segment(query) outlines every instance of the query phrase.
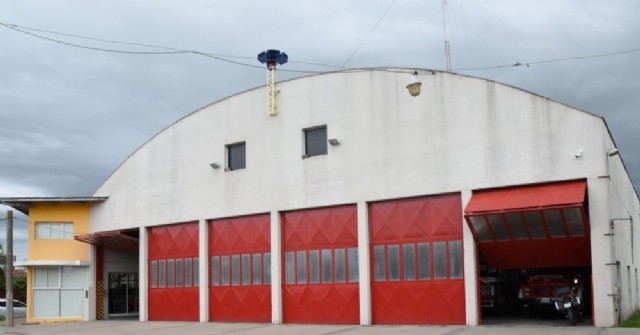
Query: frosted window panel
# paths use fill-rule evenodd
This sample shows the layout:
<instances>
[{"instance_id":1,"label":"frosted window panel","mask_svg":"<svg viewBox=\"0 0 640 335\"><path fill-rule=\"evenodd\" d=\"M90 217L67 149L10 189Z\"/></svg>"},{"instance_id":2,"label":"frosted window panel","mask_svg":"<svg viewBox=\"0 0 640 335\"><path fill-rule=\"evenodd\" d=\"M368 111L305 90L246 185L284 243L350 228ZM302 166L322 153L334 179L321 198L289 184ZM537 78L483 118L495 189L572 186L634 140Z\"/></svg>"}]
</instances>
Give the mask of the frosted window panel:
<instances>
[{"instance_id":1,"label":"frosted window panel","mask_svg":"<svg viewBox=\"0 0 640 335\"><path fill-rule=\"evenodd\" d=\"M184 271L183 264L183 259L176 259L176 287L182 287L183 285L183 269Z\"/></svg>"},{"instance_id":2,"label":"frosted window panel","mask_svg":"<svg viewBox=\"0 0 640 335\"><path fill-rule=\"evenodd\" d=\"M245 285L250 285L251 281L250 262L250 255L248 254L243 254L242 257L242 284Z\"/></svg>"},{"instance_id":3,"label":"frosted window panel","mask_svg":"<svg viewBox=\"0 0 640 335\"><path fill-rule=\"evenodd\" d=\"M385 277L386 271L385 262L384 247L383 245L374 246L374 277L375 281L386 281L386 275Z\"/></svg>"},{"instance_id":4,"label":"frosted window panel","mask_svg":"<svg viewBox=\"0 0 640 335\"><path fill-rule=\"evenodd\" d=\"M358 282L359 280L359 270L358 253L358 249L356 248L349 248L348 251L348 281L351 282Z\"/></svg>"},{"instance_id":5,"label":"frosted window panel","mask_svg":"<svg viewBox=\"0 0 640 335\"><path fill-rule=\"evenodd\" d=\"M61 308L60 315L62 317L83 317L84 301L84 290L61 290L61 299L60 304Z\"/></svg>"},{"instance_id":6,"label":"frosted window panel","mask_svg":"<svg viewBox=\"0 0 640 335\"><path fill-rule=\"evenodd\" d=\"M434 252L434 263L435 279L447 279L447 269L446 246L446 242L433 242Z\"/></svg>"},{"instance_id":7,"label":"frosted window panel","mask_svg":"<svg viewBox=\"0 0 640 335\"><path fill-rule=\"evenodd\" d=\"M288 284L294 284L295 282L295 267L294 269L295 261L295 256L294 252L290 251L291 252L285 252L285 283Z\"/></svg>"},{"instance_id":8,"label":"frosted window panel","mask_svg":"<svg viewBox=\"0 0 640 335\"><path fill-rule=\"evenodd\" d=\"M155 260L150 262L150 270L151 284L151 288L156 288L157 286L157 281L158 277L157 272L157 260L156 262Z\"/></svg>"},{"instance_id":9,"label":"frosted window panel","mask_svg":"<svg viewBox=\"0 0 640 335\"><path fill-rule=\"evenodd\" d=\"M174 287L175 283L175 263L174 259L170 259L168 260L167 261L167 287Z\"/></svg>"},{"instance_id":10,"label":"frosted window panel","mask_svg":"<svg viewBox=\"0 0 640 335\"><path fill-rule=\"evenodd\" d=\"M45 239L49 238L49 225L47 224L36 224L36 238L39 239Z\"/></svg>"},{"instance_id":11,"label":"frosted window panel","mask_svg":"<svg viewBox=\"0 0 640 335\"><path fill-rule=\"evenodd\" d=\"M321 252L321 257L322 265L321 263L322 271L322 283L331 283L333 279L333 269L332 254L332 250L330 249L323 249Z\"/></svg>"},{"instance_id":12,"label":"frosted window panel","mask_svg":"<svg viewBox=\"0 0 640 335\"><path fill-rule=\"evenodd\" d=\"M232 258L232 285L239 285L240 283L240 255L233 255Z\"/></svg>"},{"instance_id":13,"label":"frosted window panel","mask_svg":"<svg viewBox=\"0 0 640 335\"><path fill-rule=\"evenodd\" d=\"M86 284L86 276L87 272L85 267L62 267L62 288L85 288Z\"/></svg>"},{"instance_id":14,"label":"frosted window panel","mask_svg":"<svg viewBox=\"0 0 640 335\"><path fill-rule=\"evenodd\" d=\"M399 245L388 245L387 250L388 263L389 279L391 281L395 281L400 279L399 249Z\"/></svg>"},{"instance_id":15,"label":"frosted window panel","mask_svg":"<svg viewBox=\"0 0 640 335\"><path fill-rule=\"evenodd\" d=\"M45 268L37 268L36 266L34 273L34 286L37 287L46 287L47 285L47 269Z\"/></svg>"},{"instance_id":16,"label":"frosted window panel","mask_svg":"<svg viewBox=\"0 0 640 335\"><path fill-rule=\"evenodd\" d=\"M47 268L47 287L54 287L52 288L60 287L59 276L59 269L60 268L57 267L53 268Z\"/></svg>"},{"instance_id":17,"label":"frosted window panel","mask_svg":"<svg viewBox=\"0 0 640 335\"><path fill-rule=\"evenodd\" d=\"M65 239L73 239L74 233L74 225L71 223L65 223L67 224L63 224L63 234Z\"/></svg>"},{"instance_id":18,"label":"frosted window panel","mask_svg":"<svg viewBox=\"0 0 640 335\"><path fill-rule=\"evenodd\" d=\"M199 272L199 258L195 258L193 259L194 275L194 282L193 286L196 287L200 286L199 285L199 277L200 279Z\"/></svg>"},{"instance_id":19,"label":"frosted window panel","mask_svg":"<svg viewBox=\"0 0 640 335\"><path fill-rule=\"evenodd\" d=\"M227 286L230 284L229 279L230 271L230 267L229 260L230 262L229 256L221 256L221 283L223 286Z\"/></svg>"},{"instance_id":20,"label":"frosted window panel","mask_svg":"<svg viewBox=\"0 0 640 335\"><path fill-rule=\"evenodd\" d=\"M403 273L404 271L403 280L416 280L415 265L414 244L403 244L402 248L403 254Z\"/></svg>"},{"instance_id":21,"label":"frosted window panel","mask_svg":"<svg viewBox=\"0 0 640 335\"><path fill-rule=\"evenodd\" d=\"M192 263L192 259L190 258L186 258L185 261L185 287L191 287L193 282L193 278L192 276L193 272Z\"/></svg>"},{"instance_id":22,"label":"frosted window panel","mask_svg":"<svg viewBox=\"0 0 640 335\"><path fill-rule=\"evenodd\" d=\"M166 264L165 260L159 260L158 263L159 264L158 271L158 279L159 277L158 283L158 287L162 288L166 286Z\"/></svg>"},{"instance_id":23,"label":"frosted window panel","mask_svg":"<svg viewBox=\"0 0 640 335\"><path fill-rule=\"evenodd\" d=\"M309 253L309 282L313 284L319 283L320 281L320 275L319 266L320 268L319 250L310 250Z\"/></svg>"},{"instance_id":24,"label":"frosted window panel","mask_svg":"<svg viewBox=\"0 0 640 335\"><path fill-rule=\"evenodd\" d=\"M339 248L341 249L335 249L335 281L341 283L345 282L346 278L345 277L345 249Z\"/></svg>"},{"instance_id":25,"label":"frosted window panel","mask_svg":"<svg viewBox=\"0 0 640 335\"><path fill-rule=\"evenodd\" d=\"M34 290L33 293L34 294L33 301L33 316L37 318L42 317L60 317L60 290Z\"/></svg>"},{"instance_id":26,"label":"frosted window panel","mask_svg":"<svg viewBox=\"0 0 640 335\"><path fill-rule=\"evenodd\" d=\"M266 252L268 253L264 253L263 258L264 264L264 268L263 275L264 273L263 282L265 284L271 284L271 257L270 253Z\"/></svg>"},{"instance_id":27,"label":"frosted window panel","mask_svg":"<svg viewBox=\"0 0 640 335\"><path fill-rule=\"evenodd\" d=\"M431 264L429 242L417 243L418 253L418 279L425 280L431 279Z\"/></svg>"},{"instance_id":28,"label":"frosted window panel","mask_svg":"<svg viewBox=\"0 0 640 335\"><path fill-rule=\"evenodd\" d=\"M304 251L298 251L297 254L297 283L306 283L306 252Z\"/></svg>"},{"instance_id":29,"label":"frosted window panel","mask_svg":"<svg viewBox=\"0 0 640 335\"><path fill-rule=\"evenodd\" d=\"M220 264L220 257L218 256L212 256L211 264L212 270L212 275L211 273L212 279L212 285L215 286L219 286L220 284L220 268L219 270Z\"/></svg>"},{"instance_id":30,"label":"frosted window panel","mask_svg":"<svg viewBox=\"0 0 640 335\"><path fill-rule=\"evenodd\" d=\"M261 254L257 253L259 254L254 254L252 255L253 261L253 285L257 285L261 284L262 277L261 270L262 263L261 258Z\"/></svg>"},{"instance_id":31,"label":"frosted window panel","mask_svg":"<svg viewBox=\"0 0 640 335\"><path fill-rule=\"evenodd\" d=\"M463 278L462 253L462 245L461 241L449 241L449 256L450 278Z\"/></svg>"}]
</instances>

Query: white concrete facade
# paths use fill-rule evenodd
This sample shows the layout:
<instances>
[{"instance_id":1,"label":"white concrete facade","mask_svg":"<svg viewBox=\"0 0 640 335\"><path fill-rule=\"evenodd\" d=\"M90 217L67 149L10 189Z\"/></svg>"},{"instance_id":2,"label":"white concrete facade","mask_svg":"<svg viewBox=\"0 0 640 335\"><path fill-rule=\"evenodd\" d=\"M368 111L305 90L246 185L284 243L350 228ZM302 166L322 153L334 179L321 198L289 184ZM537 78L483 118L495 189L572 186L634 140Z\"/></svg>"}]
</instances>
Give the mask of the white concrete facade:
<instances>
[{"instance_id":1,"label":"white concrete facade","mask_svg":"<svg viewBox=\"0 0 640 335\"><path fill-rule=\"evenodd\" d=\"M92 232L140 227L140 320L147 320L145 285L147 237L145 227L200 220L201 245L206 238L203 220L259 213L271 213L272 255L280 255L280 213L289 210L345 204L358 204L361 324L371 324L368 249L367 203L379 200L457 192L462 194L463 208L470 199L472 190L576 179L587 179L594 284L595 326L610 326L639 308L637 269L639 260L640 228L632 229L640 220L640 204L620 156L607 156L607 149L616 146L602 118L522 90L487 80L443 72L420 71L422 95L410 97L405 88L412 70L394 69L373 69L336 72L280 82L279 116L267 116L264 86L226 98L189 115L159 133L129 157L94 194L109 199L92 207L90 223ZM464 228L464 260L467 324L478 324L476 266L476 254L472 236L466 224ZM342 145L328 147L328 154L303 159L303 128L327 125L328 138L337 138ZM246 169L231 171L211 168L209 164L215 162L225 167L225 145L245 141L246 145ZM272 258L272 322L282 323L281 277L279 256ZM206 253L200 249L201 283L206 283ZM200 321L206 321L209 313L201 310Z\"/></svg>"}]
</instances>

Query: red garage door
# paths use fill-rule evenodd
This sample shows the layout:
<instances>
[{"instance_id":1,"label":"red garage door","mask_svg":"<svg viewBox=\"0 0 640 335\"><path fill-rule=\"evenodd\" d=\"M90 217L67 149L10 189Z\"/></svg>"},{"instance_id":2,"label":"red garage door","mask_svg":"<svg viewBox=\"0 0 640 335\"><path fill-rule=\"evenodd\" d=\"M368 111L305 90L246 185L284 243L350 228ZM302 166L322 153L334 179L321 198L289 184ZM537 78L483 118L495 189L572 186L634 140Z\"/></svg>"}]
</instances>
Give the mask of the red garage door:
<instances>
[{"instance_id":1,"label":"red garage door","mask_svg":"<svg viewBox=\"0 0 640 335\"><path fill-rule=\"evenodd\" d=\"M461 200L459 194L455 194L372 203L369 208L370 238L371 245L372 311L373 322L377 324L465 324L465 296L463 276L462 239L462 217Z\"/></svg>"},{"instance_id":2,"label":"red garage door","mask_svg":"<svg viewBox=\"0 0 640 335\"><path fill-rule=\"evenodd\" d=\"M282 215L283 252L283 299L284 321L296 323L330 323L355 324L359 322L359 295L357 245L357 213L356 206L342 206L338 207L288 212Z\"/></svg>"},{"instance_id":3,"label":"red garage door","mask_svg":"<svg viewBox=\"0 0 640 335\"><path fill-rule=\"evenodd\" d=\"M209 294L210 302L210 321L271 322L271 288L270 215L260 215L214 220L209 221L209 247L211 280Z\"/></svg>"},{"instance_id":4,"label":"red garage door","mask_svg":"<svg viewBox=\"0 0 640 335\"><path fill-rule=\"evenodd\" d=\"M479 248L490 268L505 268L581 267L591 266L590 229L585 206L587 181L579 180L546 184L530 185L479 191L475 191L465 211L467 221Z\"/></svg>"},{"instance_id":5,"label":"red garage door","mask_svg":"<svg viewBox=\"0 0 640 335\"><path fill-rule=\"evenodd\" d=\"M197 223L187 223L168 226L149 228L149 320L156 320L197 321L199 317L198 260L198 237L199 231Z\"/></svg>"}]
</instances>

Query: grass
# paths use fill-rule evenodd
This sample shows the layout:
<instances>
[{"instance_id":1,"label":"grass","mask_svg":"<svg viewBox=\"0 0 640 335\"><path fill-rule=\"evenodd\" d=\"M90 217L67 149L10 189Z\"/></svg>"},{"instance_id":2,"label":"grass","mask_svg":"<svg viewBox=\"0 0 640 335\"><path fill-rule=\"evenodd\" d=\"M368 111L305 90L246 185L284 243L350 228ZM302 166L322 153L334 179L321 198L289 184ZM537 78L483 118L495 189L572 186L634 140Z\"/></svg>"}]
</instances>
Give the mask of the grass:
<instances>
[{"instance_id":1,"label":"grass","mask_svg":"<svg viewBox=\"0 0 640 335\"><path fill-rule=\"evenodd\" d=\"M621 325L621 327L632 328L640 328L640 311L636 312L628 319Z\"/></svg>"}]
</instances>

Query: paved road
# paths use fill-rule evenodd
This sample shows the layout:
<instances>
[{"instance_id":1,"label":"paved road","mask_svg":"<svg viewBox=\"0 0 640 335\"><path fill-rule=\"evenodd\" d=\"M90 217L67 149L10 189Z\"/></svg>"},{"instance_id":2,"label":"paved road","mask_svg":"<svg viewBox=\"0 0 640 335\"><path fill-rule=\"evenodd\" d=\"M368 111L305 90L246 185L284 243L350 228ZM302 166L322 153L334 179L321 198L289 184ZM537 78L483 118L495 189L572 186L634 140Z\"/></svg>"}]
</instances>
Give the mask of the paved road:
<instances>
[{"instance_id":1,"label":"paved road","mask_svg":"<svg viewBox=\"0 0 640 335\"><path fill-rule=\"evenodd\" d=\"M368 335L416 334L441 335L477 335L481 334L502 335L532 335L536 334L553 335L592 335L640 335L640 330L625 328L596 328L588 326L577 326L521 325L505 325L469 327L461 326L366 326L298 325L284 325L233 323L160 322L116 321L92 321L90 322L79 322L27 325L17 325L12 328L0 327L0 334L23 335L52 335L56 334L65 335L79 334L86 335L105 335L109 334L126 335L146 334L161 335L222 335L226 334L243 335Z\"/></svg>"}]
</instances>

